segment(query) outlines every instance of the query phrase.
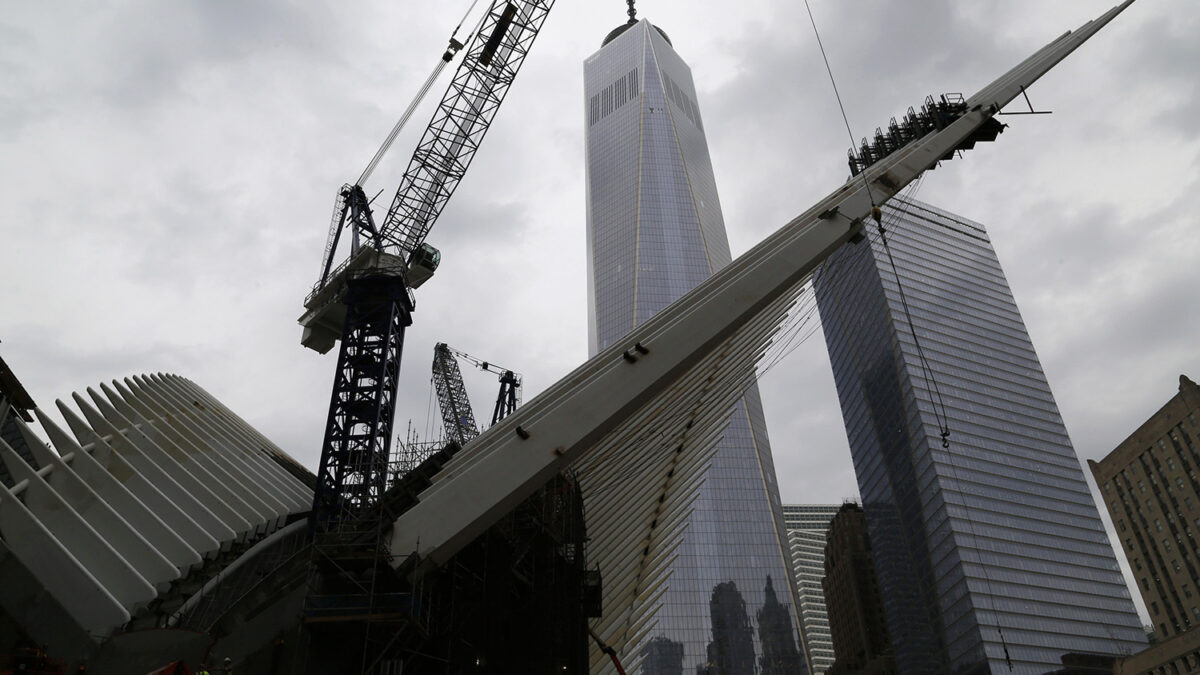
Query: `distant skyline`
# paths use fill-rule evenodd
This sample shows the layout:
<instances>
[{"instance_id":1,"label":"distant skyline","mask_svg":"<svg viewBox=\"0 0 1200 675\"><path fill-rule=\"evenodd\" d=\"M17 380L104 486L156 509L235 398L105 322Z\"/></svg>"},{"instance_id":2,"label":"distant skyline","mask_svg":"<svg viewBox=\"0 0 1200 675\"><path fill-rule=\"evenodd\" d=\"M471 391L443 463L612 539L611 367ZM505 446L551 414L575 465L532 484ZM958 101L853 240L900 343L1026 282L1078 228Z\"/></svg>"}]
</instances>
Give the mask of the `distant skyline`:
<instances>
[{"instance_id":1,"label":"distant skyline","mask_svg":"<svg viewBox=\"0 0 1200 675\"><path fill-rule=\"evenodd\" d=\"M316 465L335 359L301 349L296 316L317 273L335 190L357 175L435 63L467 2L400 7L378 1L345 13L338 4L266 2L237 7L196 2L78 7L68 14L41 4L13 6L0 19L0 63L7 81L0 103L0 195L7 211L0 247L0 284L6 290L0 352L43 409L74 390L138 372L173 372L195 380L311 468ZM1035 105L1055 115L1005 118L1007 133L928 175L917 197L987 224L1079 456L1098 459L1116 446L1174 392L1180 372L1200 378L1200 241L1190 197L1200 188L1200 142L1194 126L1200 58L1200 8L1189 3L1138 3L1029 91ZM523 372L526 401L587 358L584 244L582 62L610 27L624 20L624 2L558 3L462 185L429 238L445 255L438 275L421 290L405 349L397 430L411 418L422 435L439 427L428 381L432 347L439 341ZM733 253L738 255L844 181L847 137L803 7L757 0L739 4L643 0L637 7L690 56ZM856 136L863 137L933 92L973 92L1050 40L1107 10L1116 1L816 2L812 5ZM857 493L820 329L760 380L784 502L838 502ZM379 168L367 191L389 199L444 79ZM491 405L495 376L467 371L467 386L478 409Z\"/></svg>"}]
</instances>

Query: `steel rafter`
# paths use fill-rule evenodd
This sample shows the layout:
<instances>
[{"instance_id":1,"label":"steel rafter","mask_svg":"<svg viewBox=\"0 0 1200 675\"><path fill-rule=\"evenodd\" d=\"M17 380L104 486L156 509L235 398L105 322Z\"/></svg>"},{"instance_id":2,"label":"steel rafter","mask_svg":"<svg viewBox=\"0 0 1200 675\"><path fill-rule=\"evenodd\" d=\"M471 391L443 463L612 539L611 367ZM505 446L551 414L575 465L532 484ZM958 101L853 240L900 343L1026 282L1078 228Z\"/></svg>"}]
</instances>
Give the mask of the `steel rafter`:
<instances>
[{"instance_id":1,"label":"steel rafter","mask_svg":"<svg viewBox=\"0 0 1200 675\"><path fill-rule=\"evenodd\" d=\"M412 303L401 276L374 275L349 279L346 295L347 313L335 377L313 503L314 525L318 530L335 529L338 523L354 521L352 516L377 503L386 486L393 414L404 331L411 323Z\"/></svg>"}]
</instances>

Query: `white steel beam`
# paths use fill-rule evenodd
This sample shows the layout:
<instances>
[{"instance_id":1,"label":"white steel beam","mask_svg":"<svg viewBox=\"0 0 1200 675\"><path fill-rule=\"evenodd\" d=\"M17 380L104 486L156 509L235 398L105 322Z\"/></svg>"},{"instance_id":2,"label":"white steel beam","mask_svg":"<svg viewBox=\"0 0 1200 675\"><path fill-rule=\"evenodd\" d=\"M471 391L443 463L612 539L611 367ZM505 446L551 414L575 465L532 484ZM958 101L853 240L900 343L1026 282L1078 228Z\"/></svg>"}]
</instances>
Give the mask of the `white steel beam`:
<instances>
[{"instance_id":1,"label":"white steel beam","mask_svg":"<svg viewBox=\"0 0 1200 675\"><path fill-rule=\"evenodd\" d=\"M206 467L202 466L177 448L160 445L113 408L110 404L90 386L87 391L96 408L80 406L85 415L95 427L98 421L94 412L98 412L114 431L124 437L140 456L155 464L204 505L225 524L232 529L242 538L251 536L257 528L256 518L249 506L226 485L222 484Z\"/></svg>"},{"instance_id":2,"label":"white steel beam","mask_svg":"<svg viewBox=\"0 0 1200 675\"><path fill-rule=\"evenodd\" d=\"M140 432L142 436L171 456L182 459L181 465L197 474L201 481L211 481L210 486L215 496L224 500L261 533L273 531L286 515L286 511L277 512L275 508L266 504L260 496L261 488L256 486L226 460L221 450L211 447L204 449L166 433L127 403L109 387L102 383L101 388L113 410ZM115 423L121 422L106 414Z\"/></svg>"},{"instance_id":3,"label":"white steel beam","mask_svg":"<svg viewBox=\"0 0 1200 675\"><path fill-rule=\"evenodd\" d=\"M30 511L25 505L6 488L0 484L0 528L5 544L39 582L71 615L85 629L94 634L106 634L114 628L129 621L131 614L80 561Z\"/></svg>"},{"instance_id":4,"label":"white steel beam","mask_svg":"<svg viewBox=\"0 0 1200 675\"><path fill-rule=\"evenodd\" d=\"M75 511L145 579L155 586L158 592L164 592L173 581L181 576L180 570L159 551L85 481L72 471L63 460L43 445L21 419L17 419L18 426L42 468L38 472L52 490L60 496ZM6 452L4 459L11 462L13 457Z\"/></svg>"},{"instance_id":5,"label":"white steel beam","mask_svg":"<svg viewBox=\"0 0 1200 675\"><path fill-rule=\"evenodd\" d=\"M101 441L103 447L132 467L156 488L177 505L210 536L218 541L222 550L227 550L232 542L238 538L238 533L210 510L193 492L176 481L174 477L146 455L114 426L92 408L88 402L76 393L72 397L95 429L84 423L60 402L60 410L81 443Z\"/></svg>"},{"instance_id":6,"label":"white steel beam","mask_svg":"<svg viewBox=\"0 0 1200 675\"><path fill-rule=\"evenodd\" d=\"M175 413L170 401L162 400L153 394L143 393L120 382L114 381L115 394L106 389L110 398L117 394L132 407L139 410L161 432L179 444L186 444L202 452L217 455L226 463L230 472L239 477L238 481L243 489L255 492L276 517L283 517L296 510L275 475L271 474L252 456L217 439L217 431L209 427L206 420L199 424L190 424ZM270 461L261 456L262 461Z\"/></svg>"},{"instance_id":7,"label":"white steel beam","mask_svg":"<svg viewBox=\"0 0 1200 675\"><path fill-rule=\"evenodd\" d=\"M103 395L89 388L90 402L78 393L73 396L87 422L61 401L56 402L75 438L38 410L34 410L57 454L19 419L16 425L36 459L36 470L0 439L0 461L17 482L0 493L0 542L74 619L98 639L142 613L159 594L175 587L173 583L240 539L278 531L287 518L308 509L312 499L295 488L304 486L270 456L293 462L280 449L237 424L231 412L209 413L196 397L160 380L144 387L132 385L139 395L119 384L101 386Z\"/></svg>"},{"instance_id":8,"label":"white steel beam","mask_svg":"<svg viewBox=\"0 0 1200 675\"><path fill-rule=\"evenodd\" d=\"M177 492L171 485L163 484L167 492L131 464L102 437L61 401L55 403L78 441L72 446L71 438L44 414L38 411L39 420L61 454L75 452L73 463L79 470L86 466L88 472L101 471L108 474L118 481L159 518L190 547L204 557L216 556L221 547L221 540L217 535L233 537L234 533L226 528L211 531L191 515L188 500L166 496ZM216 521L209 513L209 520Z\"/></svg>"},{"instance_id":9,"label":"white steel beam","mask_svg":"<svg viewBox=\"0 0 1200 675\"><path fill-rule=\"evenodd\" d=\"M140 575L130 562L126 559L52 488L4 441L0 439L0 461L5 461L16 483L12 488L4 488L9 496L22 502L29 513L41 523L104 587L123 607L131 613L144 606L156 597L157 592L153 584ZM14 533L4 531L4 539L9 542L13 541Z\"/></svg>"},{"instance_id":10,"label":"white steel beam","mask_svg":"<svg viewBox=\"0 0 1200 675\"><path fill-rule=\"evenodd\" d=\"M284 452L213 398L188 381L176 376L161 375L134 378L140 385L139 391L153 397L174 412L176 423L187 428L197 428L209 431L219 444L233 452L239 453L249 462L257 466L273 486L278 487L281 499L286 499L293 512L310 509L313 497L312 489L305 485L276 462L270 455L292 461Z\"/></svg>"},{"instance_id":11,"label":"white steel beam","mask_svg":"<svg viewBox=\"0 0 1200 675\"><path fill-rule=\"evenodd\" d=\"M57 450L57 455L40 443L28 442L40 465L60 461L85 482L103 499L122 515L133 527L181 572L185 573L203 564L201 554L182 537L177 528L168 525L168 520L182 522L186 517L175 508L161 509L156 514L144 500L138 498L127 484L129 480L121 480L104 469L95 458L38 409L38 418ZM201 529L188 519L191 533L202 534ZM216 540L211 539L207 542L214 550L218 545Z\"/></svg>"}]
</instances>

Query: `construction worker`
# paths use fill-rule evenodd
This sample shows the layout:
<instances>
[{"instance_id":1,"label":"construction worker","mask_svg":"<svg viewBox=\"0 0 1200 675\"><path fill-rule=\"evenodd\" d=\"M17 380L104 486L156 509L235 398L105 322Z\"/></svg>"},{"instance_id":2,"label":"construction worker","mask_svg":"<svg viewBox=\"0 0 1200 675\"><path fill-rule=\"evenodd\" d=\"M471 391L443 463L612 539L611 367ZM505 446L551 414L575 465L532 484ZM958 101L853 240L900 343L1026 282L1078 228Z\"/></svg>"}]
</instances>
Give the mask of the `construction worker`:
<instances>
[{"instance_id":1,"label":"construction worker","mask_svg":"<svg viewBox=\"0 0 1200 675\"><path fill-rule=\"evenodd\" d=\"M210 675L210 671L209 671L206 663L201 663L198 670L193 675Z\"/></svg>"}]
</instances>

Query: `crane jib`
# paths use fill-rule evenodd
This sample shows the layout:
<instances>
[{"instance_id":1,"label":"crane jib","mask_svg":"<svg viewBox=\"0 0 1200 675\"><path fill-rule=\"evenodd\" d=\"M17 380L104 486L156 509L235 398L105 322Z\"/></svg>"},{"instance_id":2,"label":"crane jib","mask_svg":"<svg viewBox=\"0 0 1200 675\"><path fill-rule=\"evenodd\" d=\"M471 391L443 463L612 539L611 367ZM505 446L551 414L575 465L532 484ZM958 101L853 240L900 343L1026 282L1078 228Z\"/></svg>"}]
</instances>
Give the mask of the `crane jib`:
<instances>
[{"instance_id":1,"label":"crane jib","mask_svg":"<svg viewBox=\"0 0 1200 675\"><path fill-rule=\"evenodd\" d=\"M517 11L516 5L508 3L489 39L485 45L479 57L479 61L482 65L490 66L494 55L499 46L502 39L509 28Z\"/></svg>"}]
</instances>

